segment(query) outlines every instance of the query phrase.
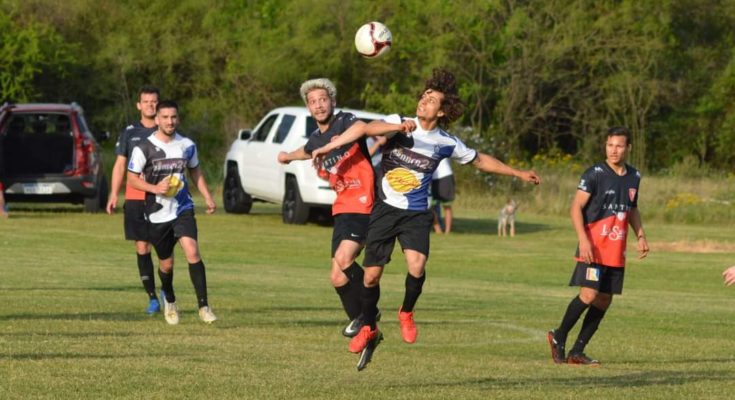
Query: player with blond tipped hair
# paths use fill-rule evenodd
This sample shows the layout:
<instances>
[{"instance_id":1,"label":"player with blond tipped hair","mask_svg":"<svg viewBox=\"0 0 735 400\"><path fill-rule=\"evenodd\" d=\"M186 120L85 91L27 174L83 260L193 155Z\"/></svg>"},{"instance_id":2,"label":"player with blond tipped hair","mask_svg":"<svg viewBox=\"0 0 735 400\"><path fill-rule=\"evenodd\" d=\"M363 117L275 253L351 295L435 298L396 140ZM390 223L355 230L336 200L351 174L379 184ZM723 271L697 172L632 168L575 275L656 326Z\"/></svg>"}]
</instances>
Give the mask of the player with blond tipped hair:
<instances>
[{"instance_id":1,"label":"player with blond tipped hair","mask_svg":"<svg viewBox=\"0 0 735 400\"><path fill-rule=\"evenodd\" d=\"M326 154L323 166L318 172L321 177L327 179L337 195L332 208L334 219L331 254L331 282L337 293L350 322L342 331L343 336L352 337L357 334L362 325L361 308L361 295L363 276L363 268L355 261L363 247L374 199L374 176L367 141L363 138L345 143ZM312 157L311 152L344 134L355 132L362 134L366 124L351 113L342 111L335 113L337 91L335 86L328 78L306 80L300 87L300 94L311 115L317 123L317 129L310 133L307 143L303 146L290 152L279 152L278 159L279 163L287 164L295 160L306 160Z\"/></svg>"},{"instance_id":2,"label":"player with blond tipped hair","mask_svg":"<svg viewBox=\"0 0 735 400\"><path fill-rule=\"evenodd\" d=\"M406 276L404 301L398 311L398 317L403 340L407 343L415 343L418 332L414 322L414 307L421 293L425 278L425 268L429 253L429 238L433 220L428 201L432 175L442 159L451 158L461 164L471 164L481 171L517 177L523 181L539 184L541 179L532 171L522 171L515 169L488 155L467 147L461 140L445 131L446 126L460 117L464 111L454 75L444 69L437 69L426 82L423 91L419 94L415 118L403 118L397 115L389 116L386 121L372 121L363 131L368 135L390 134L384 149L381 163L382 177L378 185L380 199L373 209L367 236L364 262L365 268L362 295L362 310L364 317L364 326L349 344L349 351L357 353L375 346L382 336L377 327L377 305L380 295L380 281L385 265L389 263L396 239L400 243L406 260L408 272ZM322 155L343 144L355 139L362 132L353 132L353 136L345 134L322 148L312 152L319 164ZM407 134L394 134L400 131Z\"/></svg>"}]
</instances>

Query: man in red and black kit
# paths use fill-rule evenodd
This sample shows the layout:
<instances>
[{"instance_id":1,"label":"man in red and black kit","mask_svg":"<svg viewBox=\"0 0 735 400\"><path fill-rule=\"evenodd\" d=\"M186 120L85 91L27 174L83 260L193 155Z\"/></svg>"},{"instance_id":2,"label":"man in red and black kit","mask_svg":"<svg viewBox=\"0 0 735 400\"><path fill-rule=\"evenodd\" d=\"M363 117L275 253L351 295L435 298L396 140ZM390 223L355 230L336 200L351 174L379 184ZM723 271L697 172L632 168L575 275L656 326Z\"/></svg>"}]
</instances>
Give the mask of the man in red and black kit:
<instances>
[{"instance_id":1,"label":"man in red and black kit","mask_svg":"<svg viewBox=\"0 0 735 400\"><path fill-rule=\"evenodd\" d=\"M334 225L332 240L331 281L351 322L342 331L343 336L354 337L363 325L361 295L364 272L362 268L355 260L364 246L369 221L374 202L374 175L366 140L362 138L335 149L324 157L323 168L319 170L319 176L329 180L330 185L337 194L332 210ZM311 158L312 151L324 146L341 135L356 131L363 132L366 124L351 113L342 111L335 113L337 91L335 85L325 77L305 81L300 88L300 93L311 115L317 123L317 129L311 133L305 145L291 152L279 152L278 159L279 163L287 164L295 160L306 160Z\"/></svg>"},{"instance_id":2,"label":"man in red and black kit","mask_svg":"<svg viewBox=\"0 0 735 400\"><path fill-rule=\"evenodd\" d=\"M557 363L579 364L595 366L600 362L585 355L584 349L597 329L612 301L613 294L622 294L626 244L629 224L636 239L639 258L645 258L649 251L637 205L640 173L624 161L631 148L629 129L622 127L613 127L608 130L606 145L606 160L591 167L582 176L570 212L579 243L575 258L577 263L569 286L580 286L580 292L569 304L559 327L547 333L553 361ZM580 332L569 354L565 358L565 346L568 333L587 309Z\"/></svg>"}]
</instances>

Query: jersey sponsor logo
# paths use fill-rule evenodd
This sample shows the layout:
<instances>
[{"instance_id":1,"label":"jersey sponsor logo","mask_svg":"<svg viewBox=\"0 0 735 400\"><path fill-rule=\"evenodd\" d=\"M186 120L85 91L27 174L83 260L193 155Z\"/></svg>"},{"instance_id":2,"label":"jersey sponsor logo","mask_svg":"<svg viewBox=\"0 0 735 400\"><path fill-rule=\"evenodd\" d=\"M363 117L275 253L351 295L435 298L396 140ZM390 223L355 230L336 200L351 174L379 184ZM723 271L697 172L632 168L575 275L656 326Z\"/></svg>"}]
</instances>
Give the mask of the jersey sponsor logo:
<instances>
[{"instance_id":1,"label":"jersey sponsor logo","mask_svg":"<svg viewBox=\"0 0 735 400\"><path fill-rule=\"evenodd\" d=\"M406 165L421 171L433 171L437 161L406 149L398 148L394 148L390 153L390 157Z\"/></svg>"},{"instance_id":2,"label":"jersey sponsor logo","mask_svg":"<svg viewBox=\"0 0 735 400\"><path fill-rule=\"evenodd\" d=\"M609 190L608 190L604 193L607 195L615 195L615 190L611 189Z\"/></svg>"},{"instance_id":3,"label":"jersey sponsor logo","mask_svg":"<svg viewBox=\"0 0 735 400\"><path fill-rule=\"evenodd\" d=\"M600 236L609 238L609 240L616 241L624 240L626 236L626 229L619 226L615 226L609 227L604 223L600 232ZM619 220L623 221L626 217L624 215L623 218L618 217ZM622 212L618 214L623 214Z\"/></svg>"},{"instance_id":4,"label":"jersey sponsor logo","mask_svg":"<svg viewBox=\"0 0 735 400\"><path fill-rule=\"evenodd\" d=\"M595 172L602 172L604 171L602 167L598 166L595 166L594 169Z\"/></svg>"},{"instance_id":5,"label":"jersey sponsor logo","mask_svg":"<svg viewBox=\"0 0 735 400\"><path fill-rule=\"evenodd\" d=\"M367 204L368 200L367 196L360 196L358 199L358 201L362 204Z\"/></svg>"},{"instance_id":6,"label":"jersey sponsor logo","mask_svg":"<svg viewBox=\"0 0 735 400\"><path fill-rule=\"evenodd\" d=\"M362 185L360 179L356 178L350 178L346 179L336 179L333 185L333 190L338 193L339 193L347 189L359 188L363 186Z\"/></svg>"},{"instance_id":7,"label":"jersey sponsor logo","mask_svg":"<svg viewBox=\"0 0 735 400\"><path fill-rule=\"evenodd\" d=\"M593 267L588 267L586 270L586 280L589 281L598 282L600 279L600 272L599 268Z\"/></svg>"},{"instance_id":8,"label":"jersey sponsor logo","mask_svg":"<svg viewBox=\"0 0 735 400\"><path fill-rule=\"evenodd\" d=\"M421 182L417 176L411 171L405 168L398 167L388 172L385 177L390 187L395 191L399 193L406 193L420 186Z\"/></svg>"},{"instance_id":9,"label":"jersey sponsor logo","mask_svg":"<svg viewBox=\"0 0 735 400\"><path fill-rule=\"evenodd\" d=\"M601 209L602 210L622 211L626 211L630 208L627 204L621 203L620 204L616 203L603 203Z\"/></svg>"},{"instance_id":10,"label":"jersey sponsor logo","mask_svg":"<svg viewBox=\"0 0 735 400\"><path fill-rule=\"evenodd\" d=\"M629 190L628 192L630 201L633 202L635 198L637 191L637 189L633 188L629 188Z\"/></svg>"}]
</instances>

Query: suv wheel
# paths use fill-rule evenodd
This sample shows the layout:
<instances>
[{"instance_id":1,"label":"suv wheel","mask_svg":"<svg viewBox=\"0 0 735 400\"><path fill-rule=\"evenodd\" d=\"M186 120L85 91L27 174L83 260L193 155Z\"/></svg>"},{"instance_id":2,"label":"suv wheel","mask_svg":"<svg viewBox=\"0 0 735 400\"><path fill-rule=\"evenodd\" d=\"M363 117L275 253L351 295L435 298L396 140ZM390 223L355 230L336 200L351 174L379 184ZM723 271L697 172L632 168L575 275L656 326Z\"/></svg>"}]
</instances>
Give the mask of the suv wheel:
<instances>
[{"instance_id":1,"label":"suv wheel","mask_svg":"<svg viewBox=\"0 0 735 400\"><path fill-rule=\"evenodd\" d=\"M247 214L250 212L252 205L252 199L250 195L243 190L236 168L230 168L225 179L223 193L223 202L226 213L243 214Z\"/></svg>"},{"instance_id":2,"label":"suv wheel","mask_svg":"<svg viewBox=\"0 0 735 400\"><path fill-rule=\"evenodd\" d=\"M286 184L286 188L283 201L282 210L282 214L283 222L287 224L304 224L307 222L309 215L309 207L303 202L301 198L297 181L294 177L287 177Z\"/></svg>"},{"instance_id":3,"label":"suv wheel","mask_svg":"<svg viewBox=\"0 0 735 400\"><path fill-rule=\"evenodd\" d=\"M84 207L87 212L95 213L105 209L108 192L108 185L106 177L100 175L97 185L97 190L96 195L92 197L88 197L84 199Z\"/></svg>"}]
</instances>

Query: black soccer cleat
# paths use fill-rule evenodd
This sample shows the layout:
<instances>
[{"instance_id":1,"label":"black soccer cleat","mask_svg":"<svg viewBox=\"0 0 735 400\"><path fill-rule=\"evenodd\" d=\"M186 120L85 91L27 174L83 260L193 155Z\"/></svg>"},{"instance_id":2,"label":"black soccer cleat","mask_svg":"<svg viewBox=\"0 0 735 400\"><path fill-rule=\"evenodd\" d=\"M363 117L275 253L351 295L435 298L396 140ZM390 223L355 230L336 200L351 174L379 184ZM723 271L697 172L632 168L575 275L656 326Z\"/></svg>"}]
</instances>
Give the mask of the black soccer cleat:
<instances>
[{"instance_id":1,"label":"black soccer cleat","mask_svg":"<svg viewBox=\"0 0 735 400\"><path fill-rule=\"evenodd\" d=\"M583 353L578 353L576 354L570 354L567 360L567 364L578 365L584 365L594 367L601 365L599 361L589 357Z\"/></svg>"},{"instance_id":2,"label":"black soccer cleat","mask_svg":"<svg viewBox=\"0 0 735 400\"><path fill-rule=\"evenodd\" d=\"M363 324L362 314L356 318L352 320L343 328L342 333L343 336L351 338L357 335L361 328L362 328ZM376 317L376 321L379 322L382 316L379 309Z\"/></svg>"},{"instance_id":3,"label":"black soccer cleat","mask_svg":"<svg viewBox=\"0 0 735 400\"><path fill-rule=\"evenodd\" d=\"M362 351L357 364L357 368L358 372L363 370L372 359L373 354L377 347L383 339L383 335L380 331L377 336L372 340L368 344Z\"/></svg>"},{"instance_id":4,"label":"black soccer cleat","mask_svg":"<svg viewBox=\"0 0 735 400\"><path fill-rule=\"evenodd\" d=\"M567 362L565 355L565 346L556 342L555 336L555 332L556 331L552 330L547 333L547 340L550 347L552 360L557 364L561 364Z\"/></svg>"}]
</instances>

